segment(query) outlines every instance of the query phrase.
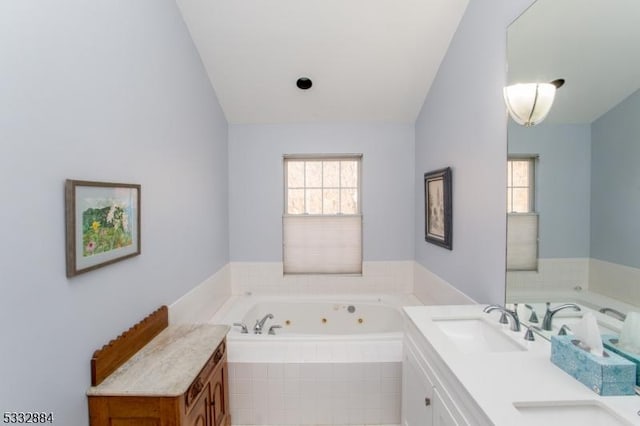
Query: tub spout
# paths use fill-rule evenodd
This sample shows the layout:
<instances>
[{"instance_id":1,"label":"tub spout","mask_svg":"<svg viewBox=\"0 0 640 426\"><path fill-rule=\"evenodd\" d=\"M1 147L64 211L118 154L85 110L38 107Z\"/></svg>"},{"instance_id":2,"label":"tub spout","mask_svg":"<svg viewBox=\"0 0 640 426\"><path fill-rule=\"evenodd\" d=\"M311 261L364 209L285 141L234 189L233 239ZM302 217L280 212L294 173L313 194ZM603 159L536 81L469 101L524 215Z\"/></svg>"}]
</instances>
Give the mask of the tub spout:
<instances>
[{"instance_id":1,"label":"tub spout","mask_svg":"<svg viewBox=\"0 0 640 426\"><path fill-rule=\"evenodd\" d=\"M256 324L254 326L253 330L255 334L262 334L262 331L265 323L267 319L272 319L274 318L273 314L269 313L268 314L264 316L261 320L256 320Z\"/></svg>"}]
</instances>

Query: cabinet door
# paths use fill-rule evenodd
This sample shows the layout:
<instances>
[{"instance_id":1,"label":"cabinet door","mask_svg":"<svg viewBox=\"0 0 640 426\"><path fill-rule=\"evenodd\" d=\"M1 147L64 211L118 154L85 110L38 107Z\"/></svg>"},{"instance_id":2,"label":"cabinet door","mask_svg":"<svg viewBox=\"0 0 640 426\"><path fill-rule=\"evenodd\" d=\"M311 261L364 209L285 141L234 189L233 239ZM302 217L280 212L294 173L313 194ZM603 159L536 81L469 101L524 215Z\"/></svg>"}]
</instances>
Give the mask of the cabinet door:
<instances>
[{"instance_id":1,"label":"cabinet door","mask_svg":"<svg viewBox=\"0 0 640 426\"><path fill-rule=\"evenodd\" d=\"M459 426L451 410L444 401L437 388L434 388L433 403L433 426Z\"/></svg>"},{"instance_id":2,"label":"cabinet door","mask_svg":"<svg viewBox=\"0 0 640 426\"><path fill-rule=\"evenodd\" d=\"M211 406L212 426L223 426L229 424L228 409L228 396L225 391L227 383L226 363L222 363L214 372L210 380L211 394Z\"/></svg>"},{"instance_id":3,"label":"cabinet door","mask_svg":"<svg viewBox=\"0 0 640 426\"><path fill-rule=\"evenodd\" d=\"M207 385L202 391L199 397L193 404L190 411L185 420L185 426L210 426L209 417L209 406L211 405L210 398L210 385Z\"/></svg>"},{"instance_id":4,"label":"cabinet door","mask_svg":"<svg viewBox=\"0 0 640 426\"><path fill-rule=\"evenodd\" d=\"M426 374L418 363L417 359L410 349L405 346L405 352L403 362L402 407L402 416L403 426L433 426L433 408L432 404L433 396L433 385Z\"/></svg>"}]
</instances>

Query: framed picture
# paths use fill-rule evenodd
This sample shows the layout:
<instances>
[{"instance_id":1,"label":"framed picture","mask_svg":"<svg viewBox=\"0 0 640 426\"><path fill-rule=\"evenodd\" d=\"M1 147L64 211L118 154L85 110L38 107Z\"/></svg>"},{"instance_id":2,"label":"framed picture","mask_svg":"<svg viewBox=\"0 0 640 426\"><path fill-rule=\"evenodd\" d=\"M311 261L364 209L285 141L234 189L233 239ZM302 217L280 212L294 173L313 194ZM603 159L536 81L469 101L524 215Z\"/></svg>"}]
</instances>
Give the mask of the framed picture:
<instances>
[{"instance_id":1,"label":"framed picture","mask_svg":"<svg viewBox=\"0 0 640 426\"><path fill-rule=\"evenodd\" d=\"M424 175L425 207L425 240L436 245L452 250L452 176L451 167L446 168L426 173Z\"/></svg>"},{"instance_id":2,"label":"framed picture","mask_svg":"<svg viewBox=\"0 0 640 426\"><path fill-rule=\"evenodd\" d=\"M70 277L137 255L141 254L140 231L140 217L141 186L136 184L111 183L67 180L65 184L66 248L66 256L67 276Z\"/></svg>"}]
</instances>

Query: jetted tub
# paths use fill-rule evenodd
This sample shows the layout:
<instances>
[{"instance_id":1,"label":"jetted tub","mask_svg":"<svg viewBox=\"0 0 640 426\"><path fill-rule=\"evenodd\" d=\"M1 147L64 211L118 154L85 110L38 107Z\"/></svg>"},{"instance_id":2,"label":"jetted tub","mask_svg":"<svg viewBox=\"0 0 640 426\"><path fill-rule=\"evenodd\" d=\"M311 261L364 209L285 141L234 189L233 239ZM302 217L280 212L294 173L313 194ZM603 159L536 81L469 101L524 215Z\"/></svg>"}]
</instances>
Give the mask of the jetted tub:
<instances>
[{"instance_id":1,"label":"jetted tub","mask_svg":"<svg viewBox=\"0 0 640 426\"><path fill-rule=\"evenodd\" d=\"M232 297L210 321L231 325L237 322L245 322L248 334L243 334L240 327L233 327L227 337L231 415L235 423L245 425L400 424L403 321L400 307L421 304L413 295L271 296L245 295ZM274 318L265 321L262 334L254 334L255 322L270 313ZM268 329L275 324L283 327L275 329L275 335L268 335Z\"/></svg>"},{"instance_id":2,"label":"jetted tub","mask_svg":"<svg viewBox=\"0 0 640 426\"><path fill-rule=\"evenodd\" d=\"M248 334L243 334L240 327L234 325L228 336L229 362L308 362L401 361L403 320L400 310L401 306L420 305L419 301L412 295L397 295L303 296L299 297L243 295L231 298L212 319L212 323L232 325L241 321L248 327ZM261 334L255 334L253 330L257 320L264 318L269 313L274 317L265 321ZM281 325L275 330L276 335L269 335L268 330L273 325ZM252 348L253 344L261 344L258 348Z\"/></svg>"}]
</instances>

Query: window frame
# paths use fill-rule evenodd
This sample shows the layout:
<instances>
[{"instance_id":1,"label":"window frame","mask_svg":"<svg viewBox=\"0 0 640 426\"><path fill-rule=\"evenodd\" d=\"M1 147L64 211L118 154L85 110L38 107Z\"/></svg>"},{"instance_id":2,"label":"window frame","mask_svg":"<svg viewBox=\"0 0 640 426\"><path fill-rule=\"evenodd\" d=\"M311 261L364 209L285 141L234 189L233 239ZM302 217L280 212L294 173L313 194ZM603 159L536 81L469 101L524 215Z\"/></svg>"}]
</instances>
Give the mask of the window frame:
<instances>
[{"instance_id":1,"label":"window frame","mask_svg":"<svg viewBox=\"0 0 640 426\"><path fill-rule=\"evenodd\" d=\"M284 154L283 161L283 217L292 216L362 216L362 154ZM346 214L342 213L317 214L317 213L312 214L308 213L292 214L288 212L288 170L287 163L291 161L357 161L358 165L357 178L357 187L354 188L357 190L357 209L356 213L350 213ZM341 185L336 188L332 187L330 188L341 190L344 188L347 189L353 187L342 187ZM302 188L306 190L308 188L305 184ZM325 190L324 185L320 189Z\"/></svg>"},{"instance_id":2,"label":"window frame","mask_svg":"<svg viewBox=\"0 0 640 426\"><path fill-rule=\"evenodd\" d=\"M536 196L537 194L536 187L537 189L537 177L536 170L538 166L539 156L534 154L519 154L515 155L509 155L507 159L507 214L528 213L535 213L537 204ZM509 174L508 176L509 164L511 161L526 161L530 163L528 180L529 186L517 186L513 185L513 171L511 178L512 185L509 185ZM529 195L529 204L527 212L517 212L513 210L513 188L527 188ZM511 201L511 205L509 205L509 198Z\"/></svg>"},{"instance_id":3,"label":"window frame","mask_svg":"<svg viewBox=\"0 0 640 426\"><path fill-rule=\"evenodd\" d=\"M535 242L534 253L535 259L531 259L530 266L521 267L510 266L509 247L509 236L507 233L507 245L506 268L507 272L537 272L539 267L540 231L539 214L536 210L537 202L537 189L538 185L536 172L538 167L539 159L539 155L535 154L516 154L507 156L507 174L509 169L509 163L513 161L527 161L530 163L528 180L528 186L513 186L513 171L511 178L512 186L509 185L509 176L507 176L507 231L509 227L510 216L513 220L514 224L524 221L530 218L535 222L533 227L535 234L533 238ZM529 205L527 212L517 211L513 211L513 188L528 188L529 196ZM509 205L509 199L511 199L511 205Z\"/></svg>"},{"instance_id":4,"label":"window frame","mask_svg":"<svg viewBox=\"0 0 640 426\"><path fill-rule=\"evenodd\" d=\"M327 276L362 276L363 266L363 241L362 187L363 161L363 154L343 153L345 154L285 154L282 161L283 173L282 239L282 251L283 275L288 276L310 275ZM296 269L292 263L288 269L285 259L287 259L285 242L286 222L299 219L325 218L329 221L334 220L358 220L359 234L358 240L353 243L357 245L357 252L358 268L350 271L337 271L337 272L314 270L290 272L292 269ZM357 186L356 213L324 213L320 214L300 213L288 213L288 192L289 188L288 175L289 168L287 164L291 161L357 161ZM353 187L341 187L341 180L338 188L330 187L337 190L347 189ZM304 190L308 188L305 181ZM326 189L322 186L322 190Z\"/></svg>"}]
</instances>

